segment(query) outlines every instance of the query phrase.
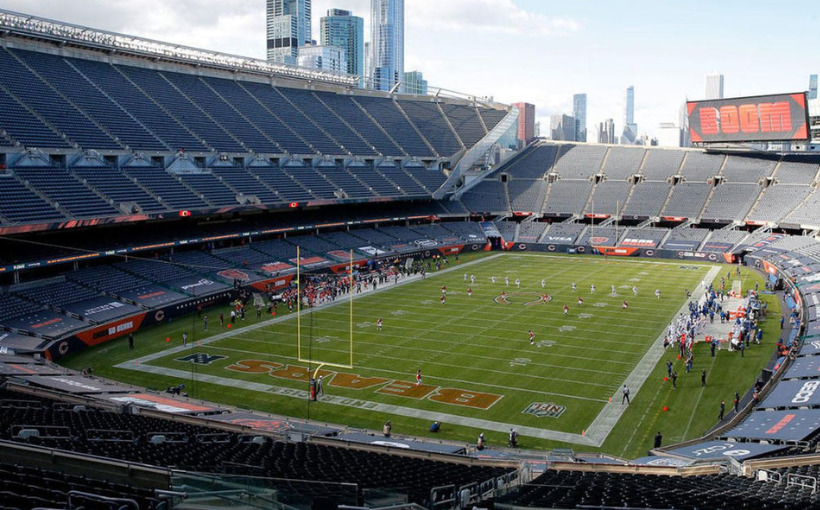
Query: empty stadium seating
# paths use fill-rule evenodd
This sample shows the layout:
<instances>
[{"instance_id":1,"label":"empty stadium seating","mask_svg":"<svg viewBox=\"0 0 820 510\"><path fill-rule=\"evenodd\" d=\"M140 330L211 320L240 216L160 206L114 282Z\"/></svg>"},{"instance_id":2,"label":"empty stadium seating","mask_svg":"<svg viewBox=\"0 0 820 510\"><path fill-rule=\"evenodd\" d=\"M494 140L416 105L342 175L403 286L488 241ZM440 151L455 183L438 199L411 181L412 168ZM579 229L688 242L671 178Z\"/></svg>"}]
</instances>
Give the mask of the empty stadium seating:
<instances>
[{"instance_id":1,"label":"empty stadium seating","mask_svg":"<svg viewBox=\"0 0 820 510\"><path fill-rule=\"evenodd\" d=\"M43 306L32 303L11 295L5 294L0 294L0 324L4 323L6 320L21 316L27 315L35 313L43 308Z\"/></svg>"},{"instance_id":2,"label":"empty stadium seating","mask_svg":"<svg viewBox=\"0 0 820 510\"><path fill-rule=\"evenodd\" d=\"M708 196L712 188L709 184L697 182L683 182L676 185L672 190L672 195L661 213L661 215L690 218L698 218Z\"/></svg>"},{"instance_id":3,"label":"empty stadium seating","mask_svg":"<svg viewBox=\"0 0 820 510\"><path fill-rule=\"evenodd\" d=\"M224 184L219 178L208 172L194 174L182 174L178 176L179 180L185 185L199 195L210 205L218 207L229 206L236 206L239 202L237 193Z\"/></svg>"},{"instance_id":4,"label":"empty stadium seating","mask_svg":"<svg viewBox=\"0 0 820 510\"><path fill-rule=\"evenodd\" d=\"M373 118L367 114L356 104L350 98L331 93L314 93L321 102L335 113L337 117L344 120L381 155L388 156L400 156L407 155Z\"/></svg>"},{"instance_id":5,"label":"empty stadium seating","mask_svg":"<svg viewBox=\"0 0 820 510\"><path fill-rule=\"evenodd\" d=\"M665 181L670 176L675 175L680 173L681 164L685 155L684 151L668 149L648 150L642 169L642 174L646 180L657 181Z\"/></svg>"},{"instance_id":6,"label":"empty stadium seating","mask_svg":"<svg viewBox=\"0 0 820 510\"><path fill-rule=\"evenodd\" d=\"M743 219L757 199L761 191L760 187L756 184L737 184L729 182L717 186L702 215L705 218L716 220L734 220L739 221Z\"/></svg>"},{"instance_id":7,"label":"empty stadium seating","mask_svg":"<svg viewBox=\"0 0 820 510\"><path fill-rule=\"evenodd\" d=\"M507 185L510 201L510 206L513 211L522 211L539 213L543 205L547 194L548 186L547 182L543 180L524 180L517 179L508 181Z\"/></svg>"},{"instance_id":8,"label":"empty stadium seating","mask_svg":"<svg viewBox=\"0 0 820 510\"><path fill-rule=\"evenodd\" d=\"M461 198L467 208L474 211L490 211L495 212L508 211L510 208L507 198L506 188L503 183L498 180L486 180L479 183Z\"/></svg>"},{"instance_id":9,"label":"empty stadium seating","mask_svg":"<svg viewBox=\"0 0 820 510\"><path fill-rule=\"evenodd\" d=\"M551 184L549 190L546 203L544 210L545 213L561 213L580 214L587 202L591 189L590 183L584 180L565 180L561 179Z\"/></svg>"},{"instance_id":10,"label":"empty stadium seating","mask_svg":"<svg viewBox=\"0 0 820 510\"><path fill-rule=\"evenodd\" d=\"M460 138L466 146L473 146L487 134L485 130L477 108L465 107L443 103L439 103L439 106Z\"/></svg>"},{"instance_id":11,"label":"empty stadium seating","mask_svg":"<svg viewBox=\"0 0 820 510\"><path fill-rule=\"evenodd\" d=\"M503 239L508 242L516 240L516 234L518 230L518 223L509 221L502 221L500 222L496 222L496 226L498 229Z\"/></svg>"},{"instance_id":12,"label":"empty stadium seating","mask_svg":"<svg viewBox=\"0 0 820 510\"><path fill-rule=\"evenodd\" d=\"M317 169L326 179L330 181L343 193L346 198L367 198L375 196L374 190L370 187L364 185L360 179L349 172L344 168L338 165L330 163L320 163Z\"/></svg>"},{"instance_id":13,"label":"empty stadium seating","mask_svg":"<svg viewBox=\"0 0 820 510\"><path fill-rule=\"evenodd\" d=\"M168 82L199 109L202 113L191 111L183 113L186 123L192 122L190 127L217 150L221 152L245 152L252 151L257 153L274 152L276 148L265 135L243 117L217 93L202 80L192 75L177 73L171 73L161 72L160 77ZM217 144L211 140L225 137L226 133L231 139ZM211 126L199 125L206 119L210 120Z\"/></svg>"},{"instance_id":14,"label":"empty stadium seating","mask_svg":"<svg viewBox=\"0 0 820 510\"><path fill-rule=\"evenodd\" d=\"M49 202L22 183L17 181L13 176L1 176L0 180L3 190L4 199L0 201L0 214L11 223L56 220L61 220L67 218L57 210L53 202Z\"/></svg>"},{"instance_id":15,"label":"empty stadium seating","mask_svg":"<svg viewBox=\"0 0 820 510\"><path fill-rule=\"evenodd\" d=\"M0 463L0 474L4 481L3 488L0 492L0 508L5 509L56 508L67 508L70 497L74 506L79 504L84 508L110 508L93 497L112 498L111 503L120 507L127 505L129 501L133 501L141 508L152 510L166 509L170 498L157 496L156 490L137 487L132 485L112 482L93 477L67 474L64 470L48 469L8 463ZM91 495L83 497L80 493Z\"/></svg>"},{"instance_id":16,"label":"empty stadium seating","mask_svg":"<svg viewBox=\"0 0 820 510\"><path fill-rule=\"evenodd\" d=\"M577 238L586 227L586 225L572 223L568 224L556 223L549 226L543 237L543 242L546 244L561 244L570 245L575 243Z\"/></svg>"},{"instance_id":17,"label":"empty stadium seating","mask_svg":"<svg viewBox=\"0 0 820 510\"><path fill-rule=\"evenodd\" d=\"M702 152L688 151L684 160L681 173L688 181L697 182L705 182L709 179L719 174L726 156L722 154L714 154Z\"/></svg>"},{"instance_id":18,"label":"empty stadium seating","mask_svg":"<svg viewBox=\"0 0 820 510\"><path fill-rule=\"evenodd\" d=\"M113 65L90 59L19 49L4 49L0 56L13 80L0 93L0 119L19 119L12 125L2 127L8 140L27 146L64 147L133 151L257 154L417 157L451 156L475 144L504 117L505 111L464 103L350 95L271 86L267 84L144 67L125 61ZM699 219L743 221L751 210L757 221L778 221L790 214L794 223L807 223L814 214L811 197L803 205L803 211L767 210L780 197L801 197L806 191L781 188L752 200L748 185L770 176L780 185L809 186L817 176L818 164L793 157L776 157L667 149L652 149L538 142L503 167L513 178L504 186L482 183L451 205L456 210L518 211L573 214L591 211L593 199L599 212L614 214L614 204L623 205L623 215L648 216L659 214ZM0 222L9 224L139 213L160 214L169 210L198 210L261 205L283 207L286 203L319 200L405 199L433 194L447 178L442 172L411 163L400 166L372 161L319 163L294 159L242 166L217 165L198 173L173 175L158 166L69 167L45 174L32 167L12 169L9 189L30 205L26 210L0 203ZM592 187L566 180L585 180L596 172L607 175L589 201L579 197ZM724 180L707 201L705 182L718 174ZM665 182L670 175L681 175L685 182L668 186L666 195L655 182ZM562 177L546 189L541 180L550 171ZM635 174L643 175L642 182L631 187L625 180Z\"/></svg>"},{"instance_id":19,"label":"empty stadium seating","mask_svg":"<svg viewBox=\"0 0 820 510\"><path fill-rule=\"evenodd\" d=\"M560 146L559 152L555 166L556 171L564 178L571 179L585 179L592 175L600 172L602 167L603 160L608 149L604 146L588 145L572 145L568 144Z\"/></svg>"},{"instance_id":20,"label":"empty stadium seating","mask_svg":"<svg viewBox=\"0 0 820 510\"><path fill-rule=\"evenodd\" d=\"M765 189L759 201L748 215L748 219L752 221L764 221L778 223L799 204L811 193L811 188L804 186L774 185Z\"/></svg>"},{"instance_id":21,"label":"empty stadium seating","mask_svg":"<svg viewBox=\"0 0 820 510\"><path fill-rule=\"evenodd\" d=\"M820 194L816 188L799 204L782 220L787 223L798 224L816 224L819 217L820 219Z\"/></svg>"},{"instance_id":22,"label":"empty stadium seating","mask_svg":"<svg viewBox=\"0 0 820 510\"><path fill-rule=\"evenodd\" d=\"M548 470L530 483L506 497L501 498L501 502L519 507L554 508L639 508L656 509L673 508L694 510L704 508L747 508L794 509L813 508L818 498L807 488L780 486L744 477L727 474L684 477L659 474L628 474L575 471L560 471Z\"/></svg>"},{"instance_id":23,"label":"empty stadium seating","mask_svg":"<svg viewBox=\"0 0 820 510\"><path fill-rule=\"evenodd\" d=\"M461 465L437 460L397 456L387 453L354 450L342 446L315 444L308 442L292 443L266 438L262 441L243 441L240 434L172 420L113 412L86 405L76 408L48 399L0 389L0 438L25 444L45 447L143 464L202 472L229 472L281 479L355 484L359 491L369 488L386 488L406 494L413 502L421 502L429 496L430 490L444 480L457 486L489 480L509 472L506 468ZM38 434L28 435L17 434L22 424L29 430L38 430ZM219 432L220 441L205 441ZM165 441L152 440L157 436L165 436ZM357 499L346 502L354 505L361 496L360 492Z\"/></svg>"},{"instance_id":24,"label":"empty stadium seating","mask_svg":"<svg viewBox=\"0 0 820 510\"><path fill-rule=\"evenodd\" d=\"M259 131L259 135L253 134L252 140L247 143L258 152L266 153L313 154L314 150L301 135L283 122L274 111L264 105L245 88L237 85L233 81L208 77L203 79L205 83L230 104L241 117L245 119Z\"/></svg>"},{"instance_id":25,"label":"empty stadium seating","mask_svg":"<svg viewBox=\"0 0 820 510\"><path fill-rule=\"evenodd\" d=\"M33 115L26 107L4 91L0 91L0 108L6 121L3 126L5 133L18 143L30 147L69 148L71 145L48 126L37 116Z\"/></svg>"},{"instance_id":26,"label":"empty stadium seating","mask_svg":"<svg viewBox=\"0 0 820 510\"><path fill-rule=\"evenodd\" d=\"M312 91L183 72L183 68L145 67L140 61L123 58L112 64L79 55L16 49L2 49L0 61L6 71L0 92L0 144L29 148L143 152L171 154L177 151L212 156L219 153L314 156L318 154L362 158L384 156L394 157L449 158L476 143L506 115L506 111L462 102L443 103L397 98L343 95L330 91ZM54 219L100 217L139 213L158 214L170 210L217 209L232 206L275 205L311 199L335 200L389 197L399 199L432 194L444 183L446 176L419 163L391 170L387 160L384 173L371 162L338 165L330 186L309 169L297 175L287 174L291 165L272 162L258 179L239 168L175 176L167 175L156 158L150 166L131 165L120 169L106 161L108 172L62 164L52 179L39 179L26 174L31 168L14 170L35 195L45 195L47 206L32 207L27 213L0 209L1 223L22 223ZM80 196L80 204L69 199Z\"/></svg>"},{"instance_id":27,"label":"empty stadium seating","mask_svg":"<svg viewBox=\"0 0 820 510\"><path fill-rule=\"evenodd\" d=\"M122 65L117 68L122 73L140 89L162 105L163 109L170 115L179 121L183 121L186 128L192 132L198 134L197 138L213 149L220 152L246 152L245 148L241 145L206 113L161 73L147 69ZM193 150L198 147L183 147L187 150Z\"/></svg>"},{"instance_id":28,"label":"empty stadium seating","mask_svg":"<svg viewBox=\"0 0 820 510\"><path fill-rule=\"evenodd\" d=\"M549 225L549 224L541 222L524 222L520 224L518 241L526 243L537 243Z\"/></svg>"},{"instance_id":29,"label":"empty stadium seating","mask_svg":"<svg viewBox=\"0 0 820 510\"><path fill-rule=\"evenodd\" d=\"M74 217L85 218L92 218L117 214L118 210L101 198L64 170L56 168L22 168L15 171L18 176L37 188L39 192L51 199L54 203Z\"/></svg>"},{"instance_id":30,"label":"empty stadium seating","mask_svg":"<svg viewBox=\"0 0 820 510\"><path fill-rule=\"evenodd\" d=\"M153 196L146 191L137 183L128 178L118 168L100 167L73 167L71 172L98 192L114 201L113 205L118 207L122 204L133 203L139 207L140 212L147 213L155 213L168 209ZM134 213L134 210L120 210L124 213Z\"/></svg>"},{"instance_id":31,"label":"empty stadium seating","mask_svg":"<svg viewBox=\"0 0 820 510\"><path fill-rule=\"evenodd\" d=\"M483 243L487 240L484 232L478 224L470 222L463 221L461 222L449 222L442 225L447 229L452 232L460 238L460 240L466 243Z\"/></svg>"},{"instance_id":32,"label":"empty stadium seating","mask_svg":"<svg viewBox=\"0 0 820 510\"><path fill-rule=\"evenodd\" d=\"M606 157L603 170L608 179L623 179L638 173L642 162L646 154L646 150L642 148L610 147Z\"/></svg>"},{"instance_id":33,"label":"empty stadium seating","mask_svg":"<svg viewBox=\"0 0 820 510\"><path fill-rule=\"evenodd\" d=\"M413 101L407 100L398 102L399 107L405 112L415 126L425 126L425 137L434 148L438 154L446 156L452 155L461 150L462 146L460 142L455 136L446 119L442 116L435 103L420 101Z\"/></svg>"},{"instance_id":34,"label":"empty stadium seating","mask_svg":"<svg viewBox=\"0 0 820 510\"><path fill-rule=\"evenodd\" d=\"M394 103L375 98L366 97L365 96L352 98L356 105L362 108L368 116L376 119L381 129L393 140L398 142L405 153L422 157L434 157L435 155L427 144L418 135L414 128L401 113Z\"/></svg>"},{"instance_id":35,"label":"empty stadium seating","mask_svg":"<svg viewBox=\"0 0 820 510\"><path fill-rule=\"evenodd\" d=\"M723 253L728 251L727 246L731 247L745 239L748 235L747 231L731 230L722 230L718 231L714 231L709 239L702 245L701 250L705 252Z\"/></svg>"},{"instance_id":36,"label":"empty stadium seating","mask_svg":"<svg viewBox=\"0 0 820 510\"><path fill-rule=\"evenodd\" d=\"M787 157L777 166L774 176L777 181L783 184L800 184L809 185L814 182L818 172L818 164L815 162L804 162Z\"/></svg>"},{"instance_id":37,"label":"empty stadium seating","mask_svg":"<svg viewBox=\"0 0 820 510\"><path fill-rule=\"evenodd\" d=\"M591 226L585 230L581 236L576 240L576 244L580 245L603 246L615 246L624 233L624 229L619 229L613 226L601 227L602 226L594 227Z\"/></svg>"},{"instance_id":38,"label":"empty stadium seating","mask_svg":"<svg viewBox=\"0 0 820 510\"><path fill-rule=\"evenodd\" d=\"M133 178L171 208L178 209L193 209L208 208L208 203L177 179L162 168L152 167L128 167L123 169L126 175Z\"/></svg>"},{"instance_id":39,"label":"empty stadium seating","mask_svg":"<svg viewBox=\"0 0 820 510\"><path fill-rule=\"evenodd\" d=\"M553 168L558 150L557 146L537 143L533 146L527 148L505 166L506 170L514 175L516 179L540 179Z\"/></svg>"},{"instance_id":40,"label":"empty stadium seating","mask_svg":"<svg viewBox=\"0 0 820 510\"><path fill-rule=\"evenodd\" d=\"M663 246L672 249L679 249L683 248L693 250L697 248L703 240L704 241L709 234L709 231L704 229L684 228L672 229Z\"/></svg>"},{"instance_id":41,"label":"empty stadium seating","mask_svg":"<svg viewBox=\"0 0 820 510\"><path fill-rule=\"evenodd\" d=\"M390 182L395 183L396 187L408 196L426 196L429 192L421 184L410 175L402 169L392 165L382 165L374 169L376 173L381 174L384 178Z\"/></svg>"},{"instance_id":42,"label":"empty stadium seating","mask_svg":"<svg viewBox=\"0 0 820 510\"><path fill-rule=\"evenodd\" d=\"M656 248L660 245L662 241L670 231L666 229L648 227L644 228L630 228L625 231L620 241L622 246L637 246L647 248Z\"/></svg>"},{"instance_id":43,"label":"empty stadium seating","mask_svg":"<svg viewBox=\"0 0 820 510\"><path fill-rule=\"evenodd\" d=\"M626 200L632 188L632 184L624 180L606 180L595 186L590 202L585 210L586 213L609 214L613 215L621 213L626 203Z\"/></svg>"},{"instance_id":44,"label":"empty stadium seating","mask_svg":"<svg viewBox=\"0 0 820 510\"><path fill-rule=\"evenodd\" d=\"M758 183L762 178L769 177L774 169L777 163L776 159L769 157L754 157L750 155L742 157L731 157L727 158L725 167L721 175L730 183L740 182L747 183Z\"/></svg>"},{"instance_id":45,"label":"empty stadium seating","mask_svg":"<svg viewBox=\"0 0 820 510\"><path fill-rule=\"evenodd\" d=\"M263 104L264 108L274 113L284 124L292 129L297 129L303 139L308 141L311 146L315 151L325 154L339 155L349 153L328 136L326 132L321 129L307 118L305 114L296 107L287 94L282 91L263 84L255 83L247 83L242 85L258 102Z\"/></svg>"},{"instance_id":46,"label":"empty stadium seating","mask_svg":"<svg viewBox=\"0 0 820 510\"><path fill-rule=\"evenodd\" d=\"M671 192L669 185L664 182L643 181L634 186L632 194L625 207L622 208L622 214L626 215L645 216L657 216L667 199L667 195Z\"/></svg>"},{"instance_id":47,"label":"empty stadium seating","mask_svg":"<svg viewBox=\"0 0 820 510\"><path fill-rule=\"evenodd\" d=\"M266 185L260 180L256 178L243 168L230 166L232 167L216 167L212 168L213 174L219 178L223 183L231 188L236 195L244 198L255 197L263 204L273 204L285 202L281 197L276 194L274 189Z\"/></svg>"},{"instance_id":48,"label":"empty stadium seating","mask_svg":"<svg viewBox=\"0 0 820 510\"><path fill-rule=\"evenodd\" d=\"M35 59L42 54L31 52L20 52L19 56L4 48L0 53L0 65L4 70L4 83L8 91L35 113L45 119L73 142L82 146L103 149L119 150L124 148L55 90L27 67L22 59L31 54Z\"/></svg>"},{"instance_id":49,"label":"empty stadium seating","mask_svg":"<svg viewBox=\"0 0 820 510\"><path fill-rule=\"evenodd\" d=\"M124 112L120 106L112 101L91 84L88 80L72 63L56 55L16 50L14 51L23 56L27 64L61 94L88 114L109 134L132 150L145 151L165 151L169 148L138 122Z\"/></svg>"}]
</instances>

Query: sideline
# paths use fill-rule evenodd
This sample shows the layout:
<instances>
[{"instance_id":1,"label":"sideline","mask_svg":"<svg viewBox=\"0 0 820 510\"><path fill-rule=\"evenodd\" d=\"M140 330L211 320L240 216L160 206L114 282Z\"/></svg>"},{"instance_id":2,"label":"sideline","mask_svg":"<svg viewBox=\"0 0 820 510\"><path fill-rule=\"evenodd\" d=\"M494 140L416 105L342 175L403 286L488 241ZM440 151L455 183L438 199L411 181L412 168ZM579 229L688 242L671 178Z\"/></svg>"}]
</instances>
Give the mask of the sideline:
<instances>
[{"instance_id":1,"label":"sideline","mask_svg":"<svg viewBox=\"0 0 820 510\"><path fill-rule=\"evenodd\" d=\"M628 406L621 405L617 399L620 395L616 393L611 400L598 415L586 431L586 439L590 441L591 446L600 447L625 412ZM664 354L663 341L666 334L666 327L661 333L629 375L624 382L630 390L633 399L649 377ZM689 300L699 301L704 293L703 286L699 283L691 298L683 303L678 313L687 313ZM711 282L720 272L720 266L715 266L704 276L703 281Z\"/></svg>"}]
</instances>

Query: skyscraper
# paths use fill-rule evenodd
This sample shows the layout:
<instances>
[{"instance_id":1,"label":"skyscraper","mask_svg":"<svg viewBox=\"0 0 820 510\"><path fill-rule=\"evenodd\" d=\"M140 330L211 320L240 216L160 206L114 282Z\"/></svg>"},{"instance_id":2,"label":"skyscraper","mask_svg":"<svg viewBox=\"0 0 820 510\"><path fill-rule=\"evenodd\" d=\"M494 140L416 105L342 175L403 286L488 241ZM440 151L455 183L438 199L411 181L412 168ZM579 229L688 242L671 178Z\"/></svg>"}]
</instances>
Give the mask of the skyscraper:
<instances>
[{"instance_id":1,"label":"skyscraper","mask_svg":"<svg viewBox=\"0 0 820 510\"><path fill-rule=\"evenodd\" d=\"M311 42L311 0L267 0L267 60L274 63L297 64L298 48Z\"/></svg>"},{"instance_id":2,"label":"skyscraper","mask_svg":"<svg viewBox=\"0 0 820 510\"><path fill-rule=\"evenodd\" d=\"M299 47L297 62L299 66L336 73L347 73L347 64L346 51L341 48L333 46L317 45L307 44Z\"/></svg>"},{"instance_id":3,"label":"skyscraper","mask_svg":"<svg viewBox=\"0 0 820 510\"><path fill-rule=\"evenodd\" d=\"M575 131L576 133L576 141L587 142L587 117L586 113L587 107L587 95L583 93L573 95L573 116L576 121Z\"/></svg>"},{"instance_id":4,"label":"skyscraper","mask_svg":"<svg viewBox=\"0 0 820 510\"><path fill-rule=\"evenodd\" d=\"M351 11L336 9L330 9L325 17L320 18L320 40L322 46L330 46L344 49L347 61L346 73L360 76L364 75L364 51L363 28L363 18L352 15Z\"/></svg>"},{"instance_id":5,"label":"skyscraper","mask_svg":"<svg viewBox=\"0 0 820 510\"><path fill-rule=\"evenodd\" d=\"M572 141L576 140L576 135L575 131L576 121L573 117L563 114L555 114L550 116L551 124L551 140L561 140Z\"/></svg>"},{"instance_id":6,"label":"skyscraper","mask_svg":"<svg viewBox=\"0 0 820 510\"><path fill-rule=\"evenodd\" d=\"M372 82L371 88L379 90L390 90L404 78L404 0L371 0L371 42L370 46L371 56L370 61L371 71L370 78Z\"/></svg>"},{"instance_id":7,"label":"skyscraper","mask_svg":"<svg viewBox=\"0 0 820 510\"><path fill-rule=\"evenodd\" d=\"M519 111L518 118L517 137L522 146L530 142L535 136L535 105L524 102L512 103Z\"/></svg>"},{"instance_id":8,"label":"skyscraper","mask_svg":"<svg viewBox=\"0 0 820 510\"><path fill-rule=\"evenodd\" d=\"M615 144L615 128L613 119L609 118L599 124L598 131L598 143Z\"/></svg>"},{"instance_id":9,"label":"skyscraper","mask_svg":"<svg viewBox=\"0 0 820 510\"><path fill-rule=\"evenodd\" d=\"M624 127L623 134L621 138L621 143L628 144L634 143L637 139L637 125L634 121L634 86L628 86L625 95L624 118Z\"/></svg>"},{"instance_id":10,"label":"skyscraper","mask_svg":"<svg viewBox=\"0 0 820 510\"><path fill-rule=\"evenodd\" d=\"M710 75L706 75L705 80L704 99L708 100L713 99L724 99L724 76L721 74L712 74Z\"/></svg>"},{"instance_id":11,"label":"skyscraper","mask_svg":"<svg viewBox=\"0 0 820 510\"><path fill-rule=\"evenodd\" d=\"M428 82L423 77L423 73L420 71L413 71L409 72L405 72L403 79L405 93L414 94L426 95L428 90Z\"/></svg>"},{"instance_id":12,"label":"skyscraper","mask_svg":"<svg viewBox=\"0 0 820 510\"><path fill-rule=\"evenodd\" d=\"M808 99L816 99L818 96L818 76L819 75L815 74L810 75L808 94Z\"/></svg>"}]
</instances>

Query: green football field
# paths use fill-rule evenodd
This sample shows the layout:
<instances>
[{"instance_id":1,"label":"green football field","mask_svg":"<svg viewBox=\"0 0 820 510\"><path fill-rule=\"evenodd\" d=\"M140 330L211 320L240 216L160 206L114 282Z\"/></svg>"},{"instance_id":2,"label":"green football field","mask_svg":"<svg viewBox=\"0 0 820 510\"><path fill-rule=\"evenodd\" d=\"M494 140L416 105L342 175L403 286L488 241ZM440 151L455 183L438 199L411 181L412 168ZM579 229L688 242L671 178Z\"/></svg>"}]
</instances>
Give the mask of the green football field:
<instances>
[{"instance_id":1,"label":"green football field","mask_svg":"<svg viewBox=\"0 0 820 510\"><path fill-rule=\"evenodd\" d=\"M396 434L432 436L427 430L434 419L442 422L442 431L435 437L471 442L479 432L485 432L493 445L503 443L510 427L518 428L522 447L571 447L579 451L601 451L624 456L639 456L649 447L656 428L664 428L665 442L698 436L715 424L717 402L749 387L770 355L770 348L752 348L742 360L728 352L711 359L704 345L696 349L695 375L681 377L676 393L662 379L669 356L659 345L664 329L687 301L686 290L697 293L703 280L712 281L721 267L672 261L507 253L473 257L466 255L422 279L379 286L377 290L354 297L352 308L346 295L334 303L301 313L299 329L295 314L280 306L277 315L256 319L254 313L229 328L218 323L219 310L209 310L209 330L204 333L201 319L192 317L139 333L135 352L119 340L67 360L75 368L92 365L97 374L158 389L183 382L192 397L283 415L376 430L389 418ZM308 400L308 378L322 375L324 394L315 403ZM626 381L631 389L632 405L622 405L621 388ZM742 278L746 289L761 277L744 268ZM710 385L700 388L699 370L708 369ZM189 331L189 347L181 347L181 330ZM770 316L778 305L776 298L770 302ZM442 286L446 286L446 302L441 302ZM764 345L777 343L766 334ZM682 362L672 358L682 375Z\"/></svg>"}]
</instances>

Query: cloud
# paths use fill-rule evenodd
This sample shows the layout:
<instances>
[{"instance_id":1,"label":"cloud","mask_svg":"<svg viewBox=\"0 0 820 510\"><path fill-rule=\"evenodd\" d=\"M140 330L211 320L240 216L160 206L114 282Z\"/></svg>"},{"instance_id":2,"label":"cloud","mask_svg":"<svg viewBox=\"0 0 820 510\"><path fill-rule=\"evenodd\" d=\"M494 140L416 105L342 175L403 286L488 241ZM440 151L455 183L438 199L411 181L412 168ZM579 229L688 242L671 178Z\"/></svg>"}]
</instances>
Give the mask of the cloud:
<instances>
[{"instance_id":1,"label":"cloud","mask_svg":"<svg viewBox=\"0 0 820 510\"><path fill-rule=\"evenodd\" d=\"M443 30L463 32L477 32L487 34L501 34L534 37L570 35L580 29L580 24L573 19L562 17L554 17L522 9L509 0L414 0L405 2L407 30Z\"/></svg>"},{"instance_id":2,"label":"cloud","mask_svg":"<svg viewBox=\"0 0 820 510\"><path fill-rule=\"evenodd\" d=\"M2 8L70 23L172 43L259 58L265 58L265 23L264 0L179 0L175 1L159 0L133 0L126 2L113 2L105 0L84 0L80 2L67 2L63 0L6 0Z\"/></svg>"}]
</instances>

